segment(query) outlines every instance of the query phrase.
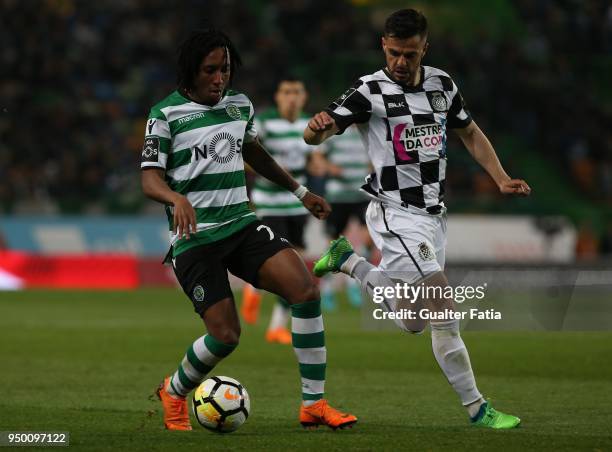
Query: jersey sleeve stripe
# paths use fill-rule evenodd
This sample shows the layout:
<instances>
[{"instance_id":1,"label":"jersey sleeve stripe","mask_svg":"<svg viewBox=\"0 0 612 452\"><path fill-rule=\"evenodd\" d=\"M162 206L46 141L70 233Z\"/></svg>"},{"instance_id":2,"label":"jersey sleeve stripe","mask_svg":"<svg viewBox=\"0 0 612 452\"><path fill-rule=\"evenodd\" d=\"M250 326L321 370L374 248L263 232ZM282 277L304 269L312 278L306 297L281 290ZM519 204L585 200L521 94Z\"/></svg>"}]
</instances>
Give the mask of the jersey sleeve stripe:
<instances>
[{"instance_id":1,"label":"jersey sleeve stripe","mask_svg":"<svg viewBox=\"0 0 612 452\"><path fill-rule=\"evenodd\" d=\"M159 162L141 162L141 169L150 168L156 168L165 169L165 167L163 163Z\"/></svg>"},{"instance_id":2,"label":"jersey sleeve stripe","mask_svg":"<svg viewBox=\"0 0 612 452\"><path fill-rule=\"evenodd\" d=\"M339 129L339 133L343 133L348 126L354 123L362 123L369 120L372 109L371 103L367 96L369 96L370 89L362 80L358 80L353 87L349 89L344 93L325 110L335 121Z\"/></svg>"},{"instance_id":3,"label":"jersey sleeve stripe","mask_svg":"<svg viewBox=\"0 0 612 452\"><path fill-rule=\"evenodd\" d=\"M449 109L447 117L447 127L451 129L458 128L464 128L468 126L472 121L471 116L465 105L463 98L456 85L452 85L456 88L456 92L452 100L451 106Z\"/></svg>"}]
</instances>

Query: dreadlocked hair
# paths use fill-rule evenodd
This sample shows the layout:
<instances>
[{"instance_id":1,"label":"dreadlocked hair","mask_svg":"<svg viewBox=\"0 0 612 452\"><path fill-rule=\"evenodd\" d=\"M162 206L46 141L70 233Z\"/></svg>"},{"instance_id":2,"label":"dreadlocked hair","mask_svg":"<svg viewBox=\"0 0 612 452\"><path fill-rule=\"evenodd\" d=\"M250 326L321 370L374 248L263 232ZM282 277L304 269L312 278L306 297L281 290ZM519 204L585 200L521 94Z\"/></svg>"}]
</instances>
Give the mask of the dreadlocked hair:
<instances>
[{"instance_id":1,"label":"dreadlocked hair","mask_svg":"<svg viewBox=\"0 0 612 452\"><path fill-rule=\"evenodd\" d=\"M190 90L194 88L194 79L198 72L203 59L214 50L218 48L225 48L229 52L230 70L230 76L229 83L231 84L234 76L242 65L242 61L235 47L227 35L220 31L212 28L193 31L180 45L178 51L177 84L181 88Z\"/></svg>"}]
</instances>

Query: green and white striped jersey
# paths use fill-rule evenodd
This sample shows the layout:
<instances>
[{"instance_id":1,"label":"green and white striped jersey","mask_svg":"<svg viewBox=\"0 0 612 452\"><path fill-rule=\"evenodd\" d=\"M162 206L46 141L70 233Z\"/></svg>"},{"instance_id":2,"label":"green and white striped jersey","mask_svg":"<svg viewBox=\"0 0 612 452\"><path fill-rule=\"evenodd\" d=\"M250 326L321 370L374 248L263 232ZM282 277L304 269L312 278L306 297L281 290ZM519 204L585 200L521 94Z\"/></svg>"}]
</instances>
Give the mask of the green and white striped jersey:
<instances>
[{"instance_id":1,"label":"green and white striped jersey","mask_svg":"<svg viewBox=\"0 0 612 452\"><path fill-rule=\"evenodd\" d=\"M360 191L360 187L365 183L365 179L369 172L370 165L368 155L357 130L355 126L351 126L341 135L334 135L325 142L326 146L322 148L328 161L343 169L342 175L329 178L326 183L326 198L328 202L337 203L349 203L367 200L367 197Z\"/></svg>"},{"instance_id":2,"label":"green and white striped jersey","mask_svg":"<svg viewBox=\"0 0 612 452\"><path fill-rule=\"evenodd\" d=\"M165 180L171 189L186 196L195 209L197 218L197 233L187 240L172 233L173 215L172 207L166 207L170 230L170 238L175 256L194 246L215 242L231 235L257 219L255 214L249 207L245 179L244 164L241 151L244 143L252 142L258 135L253 123L254 113L253 105L247 96L229 89L215 106L209 106L197 103L175 91L151 109L145 132L145 143L142 154L141 168L159 168L165 170Z\"/></svg>"},{"instance_id":3,"label":"green and white striped jersey","mask_svg":"<svg viewBox=\"0 0 612 452\"><path fill-rule=\"evenodd\" d=\"M296 121L291 122L281 117L276 109L270 109L257 117L255 123L259 137L265 147L275 160L285 169L301 184L306 184L306 164L308 154L316 148L306 144L303 139L303 132L308 123L308 117L303 113ZM262 177L258 177L251 192L251 197L259 216L287 216L304 215L309 213L302 204L292 193Z\"/></svg>"}]
</instances>

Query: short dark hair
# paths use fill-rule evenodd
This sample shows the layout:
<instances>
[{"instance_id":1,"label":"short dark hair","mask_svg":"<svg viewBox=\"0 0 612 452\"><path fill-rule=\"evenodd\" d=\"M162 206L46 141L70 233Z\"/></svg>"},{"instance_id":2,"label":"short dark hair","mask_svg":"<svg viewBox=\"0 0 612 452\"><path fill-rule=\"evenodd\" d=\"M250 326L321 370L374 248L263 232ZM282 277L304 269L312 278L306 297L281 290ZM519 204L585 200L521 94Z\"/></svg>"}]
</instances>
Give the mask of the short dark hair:
<instances>
[{"instance_id":1,"label":"short dark hair","mask_svg":"<svg viewBox=\"0 0 612 452\"><path fill-rule=\"evenodd\" d=\"M395 12L388 17L385 23L384 32L385 36L398 38L401 39L409 38L417 35L422 36L426 36L428 31L427 19L421 12L414 9L403 9Z\"/></svg>"},{"instance_id":2,"label":"short dark hair","mask_svg":"<svg viewBox=\"0 0 612 452\"><path fill-rule=\"evenodd\" d=\"M229 37L219 30L212 28L208 28L194 31L183 41L178 50L177 79L177 83L180 88L193 89L193 81L198 72L203 59L211 52L218 48L227 48L229 52L230 64L230 78L229 83L231 84L234 76L242 64L241 58Z\"/></svg>"},{"instance_id":3,"label":"short dark hair","mask_svg":"<svg viewBox=\"0 0 612 452\"><path fill-rule=\"evenodd\" d=\"M281 74L276 80L276 85L277 89L279 87L281 83L286 82L294 83L295 82L299 82L304 83L303 79L297 76L296 74L287 73L285 74Z\"/></svg>"}]
</instances>

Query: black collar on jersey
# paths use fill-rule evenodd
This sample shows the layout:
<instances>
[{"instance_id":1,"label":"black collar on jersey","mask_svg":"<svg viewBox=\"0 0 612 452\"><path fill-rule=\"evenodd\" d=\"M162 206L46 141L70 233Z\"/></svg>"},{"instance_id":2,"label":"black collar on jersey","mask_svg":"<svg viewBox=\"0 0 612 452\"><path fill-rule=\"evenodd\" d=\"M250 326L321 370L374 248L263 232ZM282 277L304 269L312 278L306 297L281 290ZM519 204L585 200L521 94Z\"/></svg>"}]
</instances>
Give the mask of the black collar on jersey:
<instances>
[{"instance_id":1,"label":"black collar on jersey","mask_svg":"<svg viewBox=\"0 0 612 452\"><path fill-rule=\"evenodd\" d=\"M395 79L387 69L387 67L383 68L383 71L388 78L395 83L401 86L404 92L414 92L423 91L423 86L425 75L424 67L420 65L420 80L418 84L413 86L407 85Z\"/></svg>"}]
</instances>

